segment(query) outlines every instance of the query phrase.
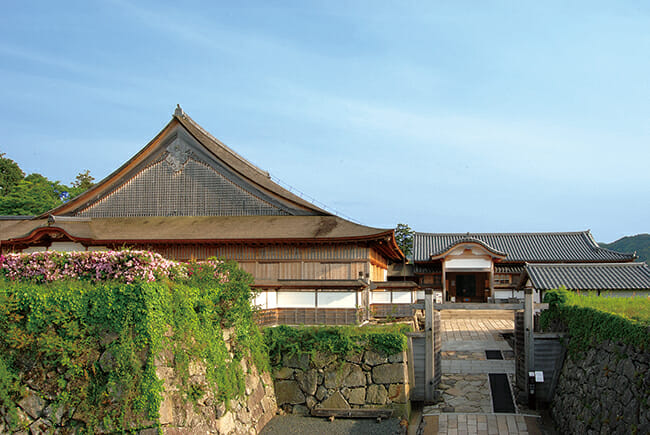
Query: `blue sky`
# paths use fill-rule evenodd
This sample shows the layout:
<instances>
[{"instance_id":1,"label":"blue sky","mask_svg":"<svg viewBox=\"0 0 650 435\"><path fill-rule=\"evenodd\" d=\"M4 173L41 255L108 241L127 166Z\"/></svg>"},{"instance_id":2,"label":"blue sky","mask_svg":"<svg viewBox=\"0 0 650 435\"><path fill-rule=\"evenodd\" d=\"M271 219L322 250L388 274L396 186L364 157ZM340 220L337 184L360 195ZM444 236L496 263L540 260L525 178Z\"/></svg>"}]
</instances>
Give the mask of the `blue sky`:
<instances>
[{"instance_id":1,"label":"blue sky","mask_svg":"<svg viewBox=\"0 0 650 435\"><path fill-rule=\"evenodd\" d=\"M365 225L390 228L401 221L422 232L571 231L590 229L598 241L612 241L622 236L650 231L650 3L644 1L608 2L415 2L349 1L175 2L115 0L111 1L5 2L0 20L0 150L26 170L68 183L85 168L100 180L137 152L169 121L177 103L202 126L246 158L289 185Z\"/></svg>"}]
</instances>

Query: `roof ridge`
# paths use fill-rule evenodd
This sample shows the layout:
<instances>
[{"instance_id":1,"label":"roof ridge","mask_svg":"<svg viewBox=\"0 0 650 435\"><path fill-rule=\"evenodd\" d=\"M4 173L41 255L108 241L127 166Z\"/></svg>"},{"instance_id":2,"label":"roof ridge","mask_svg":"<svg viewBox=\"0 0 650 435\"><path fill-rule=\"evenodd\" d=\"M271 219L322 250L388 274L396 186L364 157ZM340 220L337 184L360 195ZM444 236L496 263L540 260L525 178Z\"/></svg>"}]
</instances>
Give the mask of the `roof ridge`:
<instances>
[{"instance_id":1,"label":"roof ridge","mask_svg":"<svg viewBox=\"0 0 650 435\"><path fill-rule=\"evenodd\" d=\"M461 233L458 232L454 233L440 233L416 232L413 234L420 235L447 236L461 236L470 237L478 235L565 235L574 234L576 235L590 233L590 230L585 230L581 231L569 231L565 232L561 231L543 232L485 232L475 233L471 232Z\"/></svg>"},{"instance_id":2,"label":"roof ridge","mask_svg":"<svg viewBox=\"0 0 650 435\"><path fill-rule=\"evenodd\" d=\"M178 106L176 111L174 113L173 117L177 119L182 123L186 121L192 124L192 126L198 130L208 138L213 141L227 152L244 163L251 168L270 179L270 173L260 168L233 150L210 133L194 120Z\"/></svg>"},{"instance_id":3,"label":"roof ridge","mask_svg":"<svg viewBox=\"0 0 650 435\"><path fill-rule=\"evenodd\" d=\"M531 266L532 267L542 266L563 267L587 266L596 267L608 266L625 267L630 267L649 266L644 262L592 262L570 263L538 263L526 262L525 267Z\"/></svg>"}]
</instances>

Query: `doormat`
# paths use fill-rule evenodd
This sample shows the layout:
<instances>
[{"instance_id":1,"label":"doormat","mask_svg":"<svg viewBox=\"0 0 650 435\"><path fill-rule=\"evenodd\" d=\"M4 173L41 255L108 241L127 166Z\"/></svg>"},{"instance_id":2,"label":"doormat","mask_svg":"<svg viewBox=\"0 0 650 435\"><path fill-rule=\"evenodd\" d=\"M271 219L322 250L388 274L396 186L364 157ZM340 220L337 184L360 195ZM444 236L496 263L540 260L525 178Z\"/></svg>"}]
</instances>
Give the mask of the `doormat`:
<instances>
[{"instance_id":1,"label":"doormat","mask_svg":"<svg viewBox=\"0 0 650 435\"><path fill-rule=\"evenodd\" d=\"M513 401L507 374L498 373L500 374L489 374L490 387L492 395L493 409L495 413L515 413L515 407Z\"/></svg>"},{"instance_id":2,"label":"doormat","mask_svg":"<svg viewBox=\"0 0 650 435\"><path fill-rule=\"evenodd\" d=\"M502 354L500 350L485 350L486 358L488 360L502 360L504 359Z\"/></svg>"}]
</instances>

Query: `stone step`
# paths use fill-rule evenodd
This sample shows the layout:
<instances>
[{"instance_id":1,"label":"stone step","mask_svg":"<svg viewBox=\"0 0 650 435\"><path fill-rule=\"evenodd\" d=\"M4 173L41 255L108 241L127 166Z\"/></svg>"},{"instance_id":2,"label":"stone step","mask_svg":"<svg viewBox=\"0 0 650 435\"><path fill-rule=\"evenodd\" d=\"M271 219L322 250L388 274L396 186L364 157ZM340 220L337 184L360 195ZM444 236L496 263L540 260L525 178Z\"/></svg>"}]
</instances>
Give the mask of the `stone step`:
<instances>
[{"instance_id":1,"label":"stone step","mask_svg":"<svg viewBox=\"0 0 650 435\"><path fill-rule=\"evenodd\" d=\"M440 316L441 320L450 319L501 319L514 321L514 311L506 310L440 310Z\"/></svg>"},{"instance_id":2,"label":"stone step","mask_svg":"<svg viewBox=\"0 0 650 435\"><path fill-rule=\"evenodd\" d=\"M539 417L534 415L510 414L496 414L492 413L484 414L473 414L453 413L432 415L426 413L426 408L417 434L428 435L451 433L483 434L492 435L513 433L520 434L541 435Z\"/></svg>"}]
</instances>

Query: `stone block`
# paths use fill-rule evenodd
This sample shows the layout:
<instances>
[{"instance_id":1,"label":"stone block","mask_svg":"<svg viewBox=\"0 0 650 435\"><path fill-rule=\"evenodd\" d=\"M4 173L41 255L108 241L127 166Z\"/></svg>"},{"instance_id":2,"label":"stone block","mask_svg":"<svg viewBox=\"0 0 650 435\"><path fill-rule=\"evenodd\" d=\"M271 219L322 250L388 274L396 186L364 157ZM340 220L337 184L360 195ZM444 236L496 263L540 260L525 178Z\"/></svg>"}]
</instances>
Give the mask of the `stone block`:
<instances>
[{"instance_id":1,"label":"stone block","mask_svg":"<svg viewBox=\"0 0 650 435\"><path fill-rule=\"evenodd\" d=\"M326 397L327 393L327 388L326 388L322 385L320 385L317 389L315 396L317 400L321 401L322 400Z\"/></svg>"},{"instance_id":2,"label":"stone block","mask_svg":"<svg viewBox=\"0 0 650 435\"><path fill-rule=\"evenodd\" d=\"M329 389L337 389L341 387L344 379L350 373L349 364L343 364L341 367L337 364L332 364L325 369L323 385Z\"/></svg>"},{"instance_id":3,"label":"stone block","mask_svg":"<svg viewBox=\"0 0 650 435\"><path fill-rule=\"evenodd\" d=\"M283 367L278 370L274 372L274 378L282 380L286 379L290 379L293 377L294 373L294 369L289 367Z\"/></svg>"},{"instance_id":4,"label":"stone block","mask_svg":"<svg viewBox=\"0 0 650 435\"><path fill-rule=\"evenodd\" d=\"M305 372L296 372L295 377L301 388L304 393L310 395L314 395L318 386L318 380L319 374L314 368Z\"/></svg>"},{"instance_id":5,"label":"stone block","mask_svg":"<svg viewBox=\"0 0 650 435\"><path fill-rule=\"evenodd\" d=\"M391 355L388 358L388 362L391 363L401 363L405 361L405 352L399 352L399 353Z\"/></svg>"},{"instance_id":6,"label":"stone block","mask_svg":"<svg viewBox=\"0 0 650 435\"><path fill-rule=\"evenodd\" d=\"M218 434L229 434L234 432L237 426L236 423L235 418L232 412L228 412L216 421L216 425L218 429Z\"/></svg>"},{"instance_id":7,"label":"stone block","mask_svg":"<svg viewBox=\"0 0 650 435\"><path fill-rule=\"evenodd\" d=\"M285 356L283 359L283 364L285 367L298 368L304 370L309 369L310 359L310 355L305 353L306 354L294 354L290 356Z\"/></svg>"},{"instance_id":8,"label":"stone block","mask_svg":"<svg viewBox=\"0 0 650 435\"><path fill-rule=\"evenodd\" d=\"M308 396L306 399L306 404L307 408L312 409L318 404L318 402L314 396Z\"/></svg>"},{"instance_id":9,"label":"stone block","mask_svg":"<svg viewBox=\"0 0 650 435\"><path fill-rule=\"evenodd\" d=\"M266 372L263 372L261 376L262 382L266 385L270 385L272 384L272 380L271 375L270 373L265 371Z\"/></svg>"},{"instance_id":10,"label":"stone block","mask_svg":"<svg viewBox=\"0 0 650 435\"><path fill-rule=\"evenodd\" d=\"M261 400L262 408L265 414L269 414L267 413L275 414L275 413L277 409L277 405L276 401L272 398L268 396L266 396Z\"/></svg>"},{"instance_id":11,"label":"stone block","mask_svg":"<svg viewBox=\"0 0 650 435\"><path fill-rule=\"evenodd\" d=\"M117 363L113 354L110 350L105 350L100 357L98 361L101 369L105 372L109 372L114 369Z\"/></svg>"},{"instance_id":12,"label":"stone block","mask_svg":"<svg viewBox=\"0 0 650 435\"><path fill-rule=\"evenodd\" d=\"M378 404L382 405L386 403L388 395L386 390L383 385L372 384L367 388L366 399L366 403L373 404Z\"/></svg>"},{"instance_id":13,"label":"stone block","mask_svg":"<svg viewBox=\"0 0 650 435\"><path fill-rule=\"evenodd\" d=\"M363 357L363 352L356 352L358 353L353 353L346 356L345 359L348 362L355 364L361 364Z\"/></svg>"},{"instance_id":14,"label":"stone block","mask_svg":"<svg viewBox=\"0 0 650 435\"><path fill-rule=\"evenodd\" d=\"M325 400L320 404L319 408L345 409L350 409L350 406L341 393L337 391L331 396Z\"/></svg>"},{"instance_id":15,"label":"stone block","mask_svg":"<svg viewBox=\"0 0 650 435\"><path fill-rule=\"evenodd\" d=\"M365 403L366 397L366 388L352 388L349 392L348 399L349 403L353 405L362 405Z\"/></svg>"},{"instance_id":16,"label":"stone block","mask_svg":"<svg viewBox=\"0 0 650 435\"><path fill-rule=\"evenodd\" d=\"M173 422L173 413L174 405L173 401L172 394L167 392L163 392L163 399L160 405L159 412L160 415L159 420L160 424L163 425L169 424Z\"/></svg>"},{"instance_id":17,"label":"stone block","mask_svg":"<svg viewBox=\"0 0 650 435\"><path fill-rule=\"evenodd\" d=\"M316 369L322 369L326 367L332 363L337 360L337 355L331 353L319 352L315 352L311 359L311 365Z\"/></svg>"},{"instance_id":18,"label":"stone block","mask_svg":"<svg viewBox=\"0 0 650 435\"><path fill-rule=\"evenodd\" d=\"M256 433L260 433L267 423L274 417L275 413L265 412L265 413L261 415L259 420L258 421L255 425L255 429Z\"/></svg>"},{"instance_id":19,"label":"stone block","mask_svg":"<svg viewBox=\"0 0 650 435\"><path fill-rule=\"evenodd\" d=\"M44 409L45 409L46 403L36 392L30 389L27 389L27 395L18 402L18 406L33 419L39 418L42 414Z\"/></svg>"},{"instance_id":20,"label":"stone block","mask_svg":"<svg viewBox=\"0 0 650 435\"><path fill-rule=\"evenodd\" d=\"M388 397L392 402L399 403L406 403L407 401L406 386L403 384L390 384L388 390Z\"/></svg>"},{"instance_id":21,"label":"stone block","mask_svg":"<svg viewBox=\"0 0 650 435\"><path fill-rule=\"evenodd\" d=\"M377 384L381 384L404 383L405 379L405 373L404 365L400 363L394 364L385 364L377 366L372 369L372 377L373 381Z\"/></svg>"},{"instance_id":22,"label":"stone block","mask_svg":"<svg viewBox=\"0 0 650 435\"><path fill-rule=\"evenodd\" d=\"M56 425L61 425L65 416L68 415L69 408L65 405L59 407L55 409L55 405L52 403L46 407L43 412L43 416L45 417Z\"/></svg>"},{"instance_id":23,"label":"stone block","mask_svg":"<svg viewBox=\"0 0 650 435\"><path fill-rule=\"evenodd\" d=\"M275 386L276 397L278 405L291 404L301 404L305 403L305 397L297 382L292 380L286 380L282 381L276 381Z\"/></svg>"},{"instance_id":24,"label":"stone block","mask_svg":"<svg viewBox=\"0 0 650 435\"><path fill-rule=\"evenodd\" d=\"M373 351L369 350L365 352L363 360L364 363L370 366L376 366L378 365L388 363L387 358Z\"/></svg>"},{"instance_id":25,"label":"stone block","mask_svg":"<svg viewBox=\"0 0 650 435\"><path fill-rule=\"evenodd\" d=\"M349 387L364 386L366 383L366 379L365 375L360 366L353 364L348 364L349 371L343 382L342 386Z\"/></svg>"},{"instance_id":26,"label":"stone block","mask_svg":"<svg viewBox=\"0 0 650 435\"><path fill-rule=\"evenodd\" d=\"M260 384L260 378L256 375L250 374L246 376L245 391L247 395L250 395Z\"/></svg>"},{"instance_id":27,"label":"stone block","mask_svg":"<svg viewBox=\"0 0 650 435\"><path fill-rule=\"evenodd\" d=\"M44 435L52 433L52 423L44 418L39 418L31 424L29 428L30 430L30 435Z\"/></svg>"},{"instance_id":28,"label":"stone block","mask_svg":"<svg viewBox=\"0 0 650 435\"><path fill-rule=\"evenodd\" d=\"M256 405L261 403L265 393L265 389L262 385L258 385L256 389L246 398L248 408L251 409Z\"/></svg>"}]
</instances>

